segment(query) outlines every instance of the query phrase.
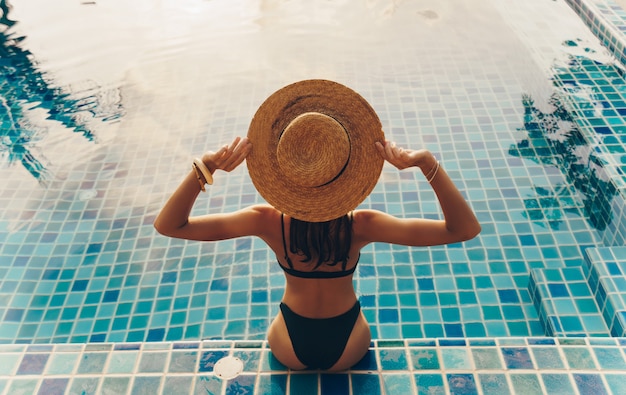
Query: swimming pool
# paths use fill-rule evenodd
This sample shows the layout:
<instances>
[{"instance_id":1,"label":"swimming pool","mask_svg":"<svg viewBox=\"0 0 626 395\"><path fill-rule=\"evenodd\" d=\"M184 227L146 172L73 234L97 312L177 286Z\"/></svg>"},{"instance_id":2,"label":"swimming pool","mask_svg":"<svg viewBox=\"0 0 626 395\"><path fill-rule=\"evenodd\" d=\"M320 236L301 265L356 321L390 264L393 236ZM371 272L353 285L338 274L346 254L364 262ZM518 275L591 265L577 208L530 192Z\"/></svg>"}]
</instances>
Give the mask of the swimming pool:
<instances>
[{"instance_id":1,"label":"swimming pool","mask_svg":"<svg viewBox=\"0 0 626 395\"><path fill-rule=\"evenodd\" d=\"M620 213L614 213L616 190L595 164L595 147L585 140L571 108L574 102L606 120L612 117L593 105L586 80L575 75L595 66L594 72L623 80L622 69L566 3L538 0L524 2L344 1L318 3L194 1L62 3L52 10L41 0L15 4L8 17L19 22L3 30L2 147L0 233L0 343L144 342L210 339L261 340L277 310L284 281L274 258L260 240L248 239L215 243L187 242L160 237L151 227L155 215L189 167L190 158L246 133L252 114L269 93L295 80L323 77L346 84L364 96L378 112L388 138L413 147L425 146L433 151L475 209L484 231L473 241L444 247L420 248L374 245L364 250L355 278L356 290L375 339L457 337L543 336L547 328L528 288L547 280L530 276L534 270L552 270L566 279L584 275L585 249L605 246L608 228L616 241L620 237ZM362 205L405 216L437 216L434 196L420 174L386 168L375 190ZM243 167L230 174L218 174L208 194L201 196L195 212L226 212L261 201ZM609 336L610 328L601 320L601 310L576 306L569 313L575 334ZM593 306L593 295L579 298Z\"/></svg>"}]
</instances>

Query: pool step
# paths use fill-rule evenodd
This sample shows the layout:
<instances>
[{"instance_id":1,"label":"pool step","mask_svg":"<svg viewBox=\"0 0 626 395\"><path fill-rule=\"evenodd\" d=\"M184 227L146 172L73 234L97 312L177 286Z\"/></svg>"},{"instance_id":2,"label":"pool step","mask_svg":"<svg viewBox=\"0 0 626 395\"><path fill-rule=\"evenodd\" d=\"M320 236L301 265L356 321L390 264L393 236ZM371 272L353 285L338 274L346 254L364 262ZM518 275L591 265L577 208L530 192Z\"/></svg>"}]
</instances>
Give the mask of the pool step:
<instances>
[{"instance_id":1,"label":"pool step","mask_svg":"<svg viewBox=\"0 0 626 395\"><path fill-rule=\"evenodd\" d=\"M588 283L603 317L610 331L611 336L622 337L626 336L626 246L614 246L612 247L606 247L590 248L586 250L587 274Z\"/></svg>"},{"instance_id":2,"label":"pool step","mask_svg":"<svg viewBox=\"0 0 626 395\"><path fill-rule=\"evenodd\" d=\"M609 330L604 320L587 280L585 272L582 267L568 267L566 268L536 269L531 270L529 285L529 292L547 336L564 337L609 336Z\"/></svg>"},{"instance_id":3,"label":"pool step","mask_svg":"<svg viewBox=\"0 0 626 395\"><path fill-rule=\"evenodd\" d=\"M626 246L589 248L585 250L585 267L579 267L548 269L535 269L531 271L529 283L529 292L547 336L567 337L580 336L609 336L622 337L626 336Z\"/></svg>"}]
</instances>

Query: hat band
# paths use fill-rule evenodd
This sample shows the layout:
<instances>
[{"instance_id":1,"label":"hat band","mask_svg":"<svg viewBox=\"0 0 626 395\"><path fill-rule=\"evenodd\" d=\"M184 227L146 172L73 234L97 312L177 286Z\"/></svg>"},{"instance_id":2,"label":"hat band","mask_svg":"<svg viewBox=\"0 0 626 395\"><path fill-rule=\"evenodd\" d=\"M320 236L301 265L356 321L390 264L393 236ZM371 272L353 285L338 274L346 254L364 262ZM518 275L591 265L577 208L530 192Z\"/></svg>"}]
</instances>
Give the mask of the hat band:
<instances>
[{"instance_id":1,"label":"hat band","mask_svg":"<svg viewBox=\"0 0 626 395\"><path fill-rule=\"evenodd\" d=\"M280 134L276 154L281 173L292 182L303 187L310 188L320 187L331 183L341 176L350 161L351 145L349 135L343 125L334 118L318 112L308 112L300 115L292 120Z\"/></svg>"}]
</instances>

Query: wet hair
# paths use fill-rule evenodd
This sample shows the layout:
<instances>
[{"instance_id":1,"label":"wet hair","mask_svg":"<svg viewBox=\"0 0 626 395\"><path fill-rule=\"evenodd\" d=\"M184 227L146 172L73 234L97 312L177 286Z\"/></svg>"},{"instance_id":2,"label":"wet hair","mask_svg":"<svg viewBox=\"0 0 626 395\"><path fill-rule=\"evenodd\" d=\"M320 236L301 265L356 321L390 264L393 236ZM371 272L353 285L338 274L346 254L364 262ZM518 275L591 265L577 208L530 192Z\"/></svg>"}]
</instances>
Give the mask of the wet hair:
<instances>
[{"instance_id":1,"label":"wet hair","mask_svg":"<svg viewBox=\"0 0 626 395\"><path fill-rule=\"evenodd\" d=\"M303 256L302 262L308 263L313 261L313 257L316 257L315 269L319 268L324 262L329 266L334 266L341 262L343 271L345 269L349 258L349 254L352 238L352 216L347 214L339 218L324 222L308 222L299 220L292 218L290 224L290 253L297 254Z\"/></svg>"}]
</instances>

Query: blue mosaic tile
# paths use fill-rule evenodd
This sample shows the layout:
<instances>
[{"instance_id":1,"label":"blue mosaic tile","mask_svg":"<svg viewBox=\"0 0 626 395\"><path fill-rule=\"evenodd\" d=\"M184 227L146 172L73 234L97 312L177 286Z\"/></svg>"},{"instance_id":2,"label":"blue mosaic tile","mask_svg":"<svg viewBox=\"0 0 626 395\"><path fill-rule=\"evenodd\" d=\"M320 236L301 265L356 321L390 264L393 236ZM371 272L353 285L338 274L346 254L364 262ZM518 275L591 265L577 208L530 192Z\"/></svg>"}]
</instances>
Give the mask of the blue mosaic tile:
<instances>
[{"instance_id":1,"label":"blue mosaic tile","mask_svg":"<svg viewBox=\"0 0 626 395\"><path fill-rule=\"evenodd\" d=\"M292 374L289 379L289 393L308 395L314 395L318 393L318 389L320 386L319 375L315 374Z\"/></svg>"},{"instance_id":2,"label":"blue mosaic tile","mask_svg":"<svg viewBox=\"0 0 626 395\"><path fill-rule=\"evenodd\" d=\"M601 395L608 394L600 375L598 374L584 374L574 373L573 377L577 387L580 393L591 394L597 394Z\"/></svg>"},{"instance_id":3,"label":"blue mosaic tile","mask_svg":"<svg viewBox=\"0 0 626 395\"><path fill-rule=\"evenodd\" d=\"M413 392L413 386L412 379L409 373L407 372L403 374L391 374L385 373L382 377L384 385L384 393L409 393Z\"/></svg>"},{"instance_id":4,"label":"blue mosaic tile","mask_svg":"<svg viewBox=\"0 0 626 395\"><path fill-rule=\"evenodd\" d=\"M66 393L66 389L68 385L69 379L65 378L47 378L42 381L38 394L47 395L62 395Z\"/></svg>"},{"instance_id":5,"label":"blue mosaic tile","mask_svg":"<svg viewBox=\"0 0 626 395\"><path fill-rule=\"evenodd\" d=\"M217 394L222 392L223 381L217 377L211 376L197 376L195 379L194 392L198 393Z\"/></svg>"},{"instance_id":6,"label":"blue mosaic tile","mask_svg":"<svg viewBox=\"0 0 626 395\"><path fill-rule=\"evenodd\" d=\"M379 351L380 365L383 370L407 370L408 366L406 358L406 353L405 349L383 349Z\"/></svg>"},{"instance_id":7,"label":"blue mosaic tile","mask_svg":"<svg viewBox=\"0 0 626 395\"><path fill-rule=\"evenodd\" d=\"M556 348L552 347L531 347L532 352L536 365L537 369L564 369L565 367L561 356Z\"/></svg>"},{"instance_id":8,"label":"blue mosaic tile","mask_svg":"<svg viewBox=\"0 0 626 395\"><path fill-rule=\"evenodd\" d=\"M510 378L513 386L513 393L521 393L530 395L533 394L543 394L543 392L539 380L538 376L535 374L515 373L517 374L511 374Z\"/></svg>"},{"instance_id":9,"label":"blue mosaic tile","mask_svg":"<svg viewBox=\"0 0 626 395\"><path fill-rule=\"evenodd\" d=\"M346 374L320 374L320 384L319 389L324 393L349 393L349 376Z\"/></svg>"},{"instance_id":10,"label":"blue mosaic tile","mask_svg":"<svg viewBox=\"0 0 626 395\"><path fill-rule=\"evenodd\" d=\"M468 366L472 366L469 357L467 349L463 348L451 348L446 347L440 349L442 365L447 369L463 368L467 368Z\"/></svg>"},{"instance_id":11,"label":"blue mosaic tile","mask_svg":"<svg viewBox=\"0 0 626 395\"><path fill-rule=\"evenodd\" d=\"M352 392L355 393L382 393L382 391L379 377L378 375L362 374L351 374L350 376Z\"/></svg>"},{"instance_id":12,"label":"blue mosaic tile","mask_svg":"<svg viewBox=\"0 0 626 395\"><path fill-rule=\"evenodd\" d=\"M215 350L213 351L204 351L201 353L198 368L199 372L212 372L216 362L222 358L228 355L228 351L219 351Z\"/></svg>"},{"instance_id":13,"label":"blue mosaic tile","mask_svg":"<svg viewBox=\"0 0 626 395\"><path fill-rule=\"evenodd\" d=\"M543 382L547 393L554 394L571 394L574 390L570 378L567 374L563 373L542 373L541 376Z\"/></svg>"},{"instance_id":14,"label":"blue mosaic tile","mask_svg":"<svg viewBox=\"0 0 626 395\"><path fill-rule=\"evenodd\" d=\"M510 391L505 374L478 374L479 379L483 394L487 395L491 394L496 395L510 393Z\"/></svg>"},{"instance_id":15,"label":"blue mosaic tile","mask_svg":"<svg viewBox=\"0 0 626 395\"><path fill-rule=\"evenodd\" d=\"M271 375L265 375L259 376L259 381L255 388L257 393L272 394L281 394L287 393L287 375L283 374L273 374Z\"/></svg>"},{"instance_id":16,"label":"blue mosaic tile","mask_svg":"<svg viewBox=\"0 0 626 395\"><path fill-rule=\"evenodd\" d=\"M503 369L503 364L501 360L500 351L496 348L486 348L476 347L472 349L472 353L475 369Z\"/></svg>"},{"instance_id":17,"label":"blue mosaic tile","mask_svg":"<svg viewBox=\"0 0 626 395\"><path fill-rule=\"evenodd\" d=\"M33 375L42 374L44 370L49 358L49 354L25 354L17 370L17 375Z\"/></svg>"},{"instance_id":18,"label":"blue mosaic tile","mask_svg":"<svg viewBox=\"0 0 626 395\"><path fill-rule=\"evenodd\" d=\"M533 369L534 367L528 349L524 348L502 348L502 355L503 355L506 367L510 369Z\"/></svg>"},{"instance_id":19,"label":"blue mosaic tile","mask_svg":"<svg viewBox=\"0 0 626 395\"><path fill-rule=\"evenodd\" d=\"M604 375L604 377L608 384L609 390L614 394L618 394L626 392L626 374L616 374L608 373Z\"/></svg>"},{"instance_id":20,"label":"blue mosaic tile","mask_svg":"<svg viewBox=\"0 0 626 395\"><path fill-rule=\"evenodd\" d=\"M241 394L250 393L254 393L256 376L254 375L240 375L226 382L226 393Z\"/></svg>"},{"instance_id":21,"label":"blue mosaic tile","mask_svg":"<svg viewBox=\"0 0 626 395\"><path fill-rule=\"evenodd\" d=\"M451 394L478 394L475 379L473 374L448 374L447 379L449 390Z\"/></svg>"},{"instance_id":22,"label":"blue mosaic tile","mask_svg":"<svg viewBox=\"0 0 626 395\"><path fill-rule=\"evenodd\" d=\"M71 393L86 394L97 394L100 378L98 377L75 377L71 383L71 387L68 392ZM42 386L40 389L40 391L45 388L42 382Z\"/></svg>"},{"instance_id":23,"label":"blue mosaic tile","mask_svg":"<svg viewBox=\"0 0 626 395\"><path fill-rule=\"evenodd\" d=\"M165 377L164 381L162 386L161 393L166 394L190 394L192 389L193 383L193 378L184 376L173 376L171 377Z\"/></svg>"},{"instance_id":24,"label":"blue mosaic tile","mask_svg":"<svg viewBox=\"0 0 626 395\"><path fill-rule=\"evenodd\" d=\"M416 386L418 393L439 394L445 394L446 390L444 384L444 377L440 374L420 374L422 373L414 375Z\"/></svg>"},{"instance_id":25,"label":"blue mosaic tile","mask_svg":"<svg viewBox=\"0 0 626 395\"><path fill-rule=\"evenodd\" d=\"M569 347L565 347L561 350L565 355L566 360L568 364L571 369L596 369L596 365L591 354L589 350L585 348Z\"/></svg>"}]
</instances>

